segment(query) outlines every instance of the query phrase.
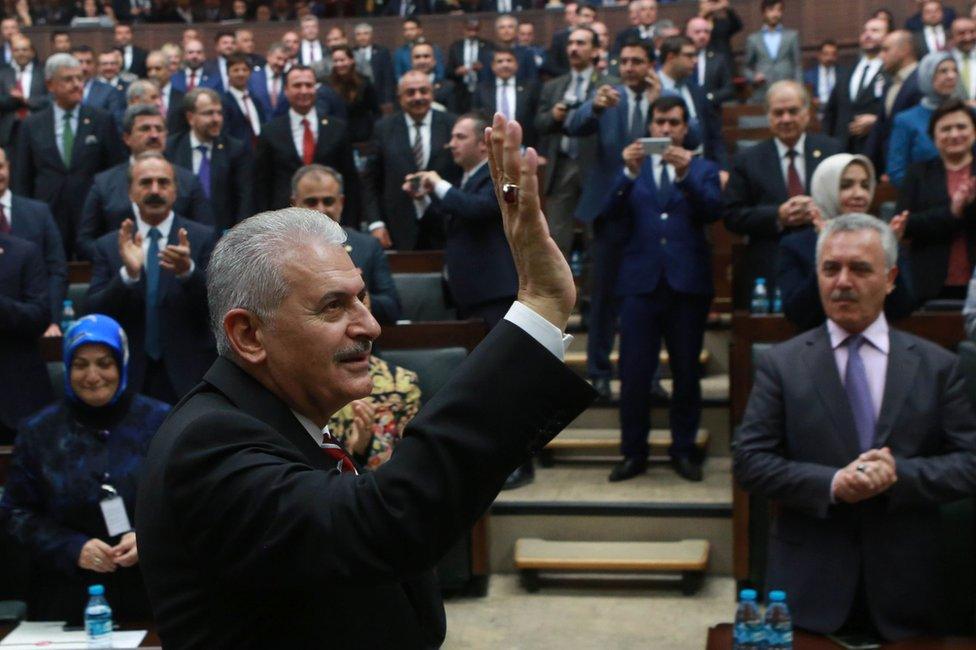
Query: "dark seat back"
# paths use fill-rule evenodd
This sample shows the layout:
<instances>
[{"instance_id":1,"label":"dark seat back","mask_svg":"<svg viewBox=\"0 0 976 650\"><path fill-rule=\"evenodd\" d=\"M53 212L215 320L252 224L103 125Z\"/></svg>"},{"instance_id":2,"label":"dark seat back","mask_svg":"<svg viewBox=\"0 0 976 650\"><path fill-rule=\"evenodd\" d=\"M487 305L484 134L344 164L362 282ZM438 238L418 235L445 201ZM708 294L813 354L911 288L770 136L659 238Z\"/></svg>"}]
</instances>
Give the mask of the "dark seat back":
<instances>
[{"instance_id":1,"label":"dark seat back","mask_svg":"<svg viewBox=\"0 0 976 650\"><path fill-rule=\"evenodd\" d=\"M402 306L402 319L413 321L437 321L452 320L456 318L455 310L448 306L442 277L440 273L394 273L393 278Z\"/></svg>"},{"instance_id":2,"label":"dark seat back","mask_svg":"<svg viewBox=\"0 0 976 650\"><path fill-rule=\"evenodd\" d=\"M450 376L467 355L467 351L462 347L388 350L380 350L379 356L389 363L417 372L423 402L428 401L447 381Z\"/></svg>"}]
</instances>

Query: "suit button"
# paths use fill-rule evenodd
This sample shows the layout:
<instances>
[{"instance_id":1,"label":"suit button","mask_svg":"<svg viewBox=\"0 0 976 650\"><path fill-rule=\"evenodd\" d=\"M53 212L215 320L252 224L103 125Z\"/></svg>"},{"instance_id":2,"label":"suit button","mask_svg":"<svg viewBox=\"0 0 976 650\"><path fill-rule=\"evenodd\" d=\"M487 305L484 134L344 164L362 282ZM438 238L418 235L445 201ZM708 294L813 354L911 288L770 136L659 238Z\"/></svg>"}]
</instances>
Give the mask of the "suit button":
<instances>
[{"instance_id":1,"label":"suit button","mask_svg":"<svg viewBox=\"0 0 976 650\"><path fill-rule=\"evenodd\" d=\"M624 192L621 189L617 194L618 196L622 196Z\"/></svg>"},{"instance_id":2,"label":"suit button","mask_svg":"<svg viewBox=\"0 0 976 650\"><path fill-rule=\"evenodd\" d=\"M667 243L667 239L664 237L663 236L660 240L660 244L662 245L666 245Z\"/></svg>"},{"instance_id":3,"label":"suit button","mask_svg":"<svg viewBox=\"0 0 976 650\"><path fill-rule=\"evenodd\" d=\"M667 220L668 216L668 213L664 212L666 213L662 213L660 217L662 221L663 220Z\"/></svg>"}]
</instances>

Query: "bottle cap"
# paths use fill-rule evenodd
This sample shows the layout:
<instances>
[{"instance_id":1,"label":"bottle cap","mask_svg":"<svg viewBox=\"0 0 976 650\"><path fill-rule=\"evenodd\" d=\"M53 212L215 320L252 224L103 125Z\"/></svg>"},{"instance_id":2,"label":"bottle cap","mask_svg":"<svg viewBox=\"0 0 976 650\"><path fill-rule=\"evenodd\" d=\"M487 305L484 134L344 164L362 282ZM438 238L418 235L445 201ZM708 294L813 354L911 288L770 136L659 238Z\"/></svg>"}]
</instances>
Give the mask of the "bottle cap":
<instances>
[{"instance_id":1,"label":"bottle cap","mask_svg":"<svg viewBox=\"0 0 976 650\"><path fill-rule=\"evenodd\" d=\"M755 281L756 285L760 284L764 285L766 281L764 277L757 277Z\"/></svg>"},{"instance_id":2,"label":"bottle cap","mask_svg":"<svg viewBox=\"0 0 976 650\"><path fill-rule=\"evenodd\" d=\"M786 598L785 592L781 590L774 590L769 592L769 600L772 602L785 602Z\"/></svg>"},{"instance_id":3,"label":"bottle cap","mask_svg":"<svg viewBox=\"0 0 976 650\"><path fill-rule=\"evenodd\" d=\"M69 299L66 299L62 301L64 306L72 305L73 303L73 301Z\"/></svg>"},{"instance_id":4,"label":"bottle cap","mask_svg":"<svg viewBox=\"0 0 976 650\"><path fill-rule=\"evenodd\" d=\"M89 585L88 592L90 596L100 596L104 595L104 586L100 584L93 585Z\"/></svg>"},{"instance_id":5,"label":"bottle cap","mask_svg":"<svg viewBox=\"0 0 976 650\"><path fill-rule=\"evenodd\" d=\"M757 592L753 589L742 589L739 595L741 600L755 601L757 597Z\"/></svg>"}]
</instances>

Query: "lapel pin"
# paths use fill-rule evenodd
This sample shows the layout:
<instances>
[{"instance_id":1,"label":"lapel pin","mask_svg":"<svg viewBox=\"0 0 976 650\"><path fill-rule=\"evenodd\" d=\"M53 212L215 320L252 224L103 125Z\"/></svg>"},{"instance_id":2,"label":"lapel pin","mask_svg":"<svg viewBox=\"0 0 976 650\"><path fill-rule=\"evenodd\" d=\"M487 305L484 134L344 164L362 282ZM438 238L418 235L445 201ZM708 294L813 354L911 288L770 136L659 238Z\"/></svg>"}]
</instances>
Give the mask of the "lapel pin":
<instances>
[{"instance_id":1,"label":"lapel pin","mask_svg":"<svg viewBox=\"0 0 976 650\"><path fill-rule=\"evenodd\" d=\"M711 58L714 57L714 52L710 51L707 51L707 58Z\"/></svg>"},{"instance_id":2,"label":"lapel pin","mask_svg":"<svg viewBox=\"0 0 976 650\"><path fill-rule=\"evenodd\" d=\"M87 125L88 124L90 124L90 119L86 117L86 118L83 119L83 123Z\"/></svg>"},{"instance_id":3,"label":"lapel pin","mask_svg":"<svg viewBox=\"0 0 976 650\"><path fill-rule=\"evenodd\" d=\"M344 247L347 252L351 253L353 249L351 245L347 244L346 243Z\"/></svg>"},{"instance_id":4,"label":"lapel pin","mask_svg":"<svg viewBox=\"0 0 976 650\"><path fill-rule=\"evenodd\" d=\"M517 91L519 92L523 92L524 90L523 86L517 86Z\"/></svg>"},{"instance_id":5,"label":"lapel pin","mask_svg":"<svg viewBox=\"0 0 976 650\"><path fill-rule=\"evenodd\" d=\"M821 156L821 151L818 149L817 149L813 151L813 157L818 158Z\"/></svg>"},{"instance_id":6,"label":"lapel pin","mask_svg":"<svg viewBox=\"0 0 976 650\"><path fill-rule=\"evenodd\" d=\"M222 143L218 143L217 148L222 150L224 147L224 145Z\"/></svg>"},{"instance_id":7,"label":"lapel pin","mask_svg":"<svg viewBox=\"0 0 976 650\"><path fill-rule=\"evenodd\" d=\"M323 118L321 121L322 126L323 125L327 125L328 124L328 120L327 118Z\"/></svg>"}]
</instances>

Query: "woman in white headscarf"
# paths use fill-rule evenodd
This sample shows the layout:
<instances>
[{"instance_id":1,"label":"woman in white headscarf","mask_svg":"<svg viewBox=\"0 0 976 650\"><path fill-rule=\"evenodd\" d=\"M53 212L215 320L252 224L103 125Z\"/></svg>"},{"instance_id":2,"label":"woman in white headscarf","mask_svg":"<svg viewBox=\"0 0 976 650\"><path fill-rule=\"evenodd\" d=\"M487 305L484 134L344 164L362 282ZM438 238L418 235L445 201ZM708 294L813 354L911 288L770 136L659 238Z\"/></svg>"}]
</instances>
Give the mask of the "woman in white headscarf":
<instances>
[{"instance_id":1,"label":"woman in white headscarf","mask_svg":"<svg viewBox=\"0 0 976 650\"><path fill-rule=\"evenodd\" d=\"M813 224L785 234L780 241L776 286L781 292L784 315L801 329L810 329L823 323L826 319L820 299L815 258L817 236L825 221L844 214L867 213L873 200L877 182L874 166L867 156L843 153L828 157L817 167L811 180L811 194L816 210ZM905 271L907 265L900 263L894 291L886 298L885 311L888 318L896 319L911 313L915 305L908 287ZM904 230L907 213L903 213L892 219L891 226L899 237Z\"/></svg>"}]
</instances>

